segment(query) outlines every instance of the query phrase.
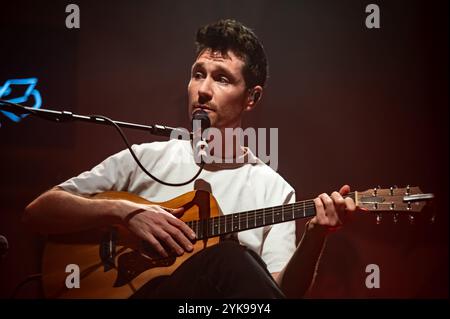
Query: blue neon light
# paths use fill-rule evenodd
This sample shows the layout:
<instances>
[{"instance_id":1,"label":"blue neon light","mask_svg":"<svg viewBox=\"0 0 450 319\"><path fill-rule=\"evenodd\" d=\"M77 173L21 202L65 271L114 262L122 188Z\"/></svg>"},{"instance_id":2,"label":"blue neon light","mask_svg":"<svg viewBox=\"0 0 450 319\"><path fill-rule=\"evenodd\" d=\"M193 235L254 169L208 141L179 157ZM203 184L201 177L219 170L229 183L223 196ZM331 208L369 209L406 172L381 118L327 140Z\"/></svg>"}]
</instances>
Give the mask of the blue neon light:
<instances>
[{"instance_id":1,"label":"blue neon light","mask_svg":"<svg viewBox=\"0 0 450 319\"><path fill-rule=\"evenodd\" d=\"M38 90L34 89L38 81L38 78L26 78L24 79L12 79L5 82L3 86L0 86L0 98L13 103L24 103L28 101L31 95L35 101L32 107L37 109L41 107L42 101L41 96ZM28 85L24 95L22 96L10 99L6 97L12 93L11 85ZM15 122L19 122L23 118L29 114L24 114L18 116L10 112L5 111L1 111L4 115L10 119Z\"/></svg>"}]
</instances>

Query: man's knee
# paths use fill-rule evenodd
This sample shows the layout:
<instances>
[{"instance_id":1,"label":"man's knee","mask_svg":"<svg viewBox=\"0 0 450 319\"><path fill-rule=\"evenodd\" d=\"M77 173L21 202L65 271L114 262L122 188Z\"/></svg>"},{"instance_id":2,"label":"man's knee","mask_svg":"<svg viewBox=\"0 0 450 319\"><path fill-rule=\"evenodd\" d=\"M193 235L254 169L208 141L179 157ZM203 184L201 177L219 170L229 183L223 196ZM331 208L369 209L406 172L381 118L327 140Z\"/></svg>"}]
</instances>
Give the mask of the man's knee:
<instances>
[{"instance_id":1,"label":"man's knee","mask_svg":"<svg viewBox=\"0 0 450 319\"><path fill-rule=\"evenodd\" d=\"M223 241L218 244L211 247L210 246L211 251L210 252L211 254L215 254L219 256L224 258L228 257L230 258L234 256L240 256L246 253L246 247L234 241Z\"/></svg>"}]
</instances>

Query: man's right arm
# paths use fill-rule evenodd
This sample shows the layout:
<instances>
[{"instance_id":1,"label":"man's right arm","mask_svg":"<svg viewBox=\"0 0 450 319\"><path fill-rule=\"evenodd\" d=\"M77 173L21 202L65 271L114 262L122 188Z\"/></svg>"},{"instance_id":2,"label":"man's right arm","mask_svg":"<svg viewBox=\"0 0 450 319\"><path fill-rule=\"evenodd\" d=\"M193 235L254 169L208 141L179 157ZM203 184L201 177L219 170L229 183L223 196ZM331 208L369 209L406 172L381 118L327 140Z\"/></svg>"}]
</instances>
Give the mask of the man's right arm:
<instances>
[{"instance_id":1,"label":"man's right arm","mask_svg":"<svg viewBox=\"0 0 450 319\"><path fill-rule=\"evenodd\" d=\"M95 227L99 227L104 226L121 223L121 205L121 201L115 200L91 199L70 193L60 188L56 187L39 196L26 207L23 220L32 230L44 234L59 234L80 231Z\"/></svg>"},{"instance_id":2,"label":"man's right arm","mask_svg":"<svg viewBox=\"0 0 450 319\"><path fill-rule=\"evenodd\" d=\"M163 208L158 205L144 205L125 200L101 199L91 199L73 194L56 187L42 194L26 207L23 220L32 230L44 234L58 234L81 231L86 229L118 224L122 224L138 237L147 241L163 256L168 256L168 249L175 251L179 256L185 251L192 251L192 245L188 237L192 240L195 236L194 232L182 221L173 216L173 213L181 212L182 208L172 210L167 208ZM160 243L164 243L165 248Z\"/></svg>"}]
</instances>

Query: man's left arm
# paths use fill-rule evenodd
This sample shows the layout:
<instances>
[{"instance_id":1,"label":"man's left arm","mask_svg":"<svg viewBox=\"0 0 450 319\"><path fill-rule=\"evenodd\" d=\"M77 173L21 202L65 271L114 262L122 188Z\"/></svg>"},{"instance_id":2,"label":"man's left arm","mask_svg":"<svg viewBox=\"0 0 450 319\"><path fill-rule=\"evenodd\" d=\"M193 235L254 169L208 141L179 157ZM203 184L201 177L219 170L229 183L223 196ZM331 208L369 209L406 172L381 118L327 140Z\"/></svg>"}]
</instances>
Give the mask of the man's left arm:
<instances>
[{"instance_id":1,"label":"man's left arm","mask_svg":"<svg viewBox=\"0 0 450 319\"><path fill-rule=\"evenodd\" d=\"M314 200L316 209L316 215L306 224L304 233L293 255L287 264L281 272L271 273L275 280L288 298L302 298L313 284L317 266L324 247L326 242L327 235L333 230L342 225L342 221L346 214L356 211L356 206L354 202L351 198L343 198L350 190L350 186L346 185L341 188L339 192L333 192L330 197L325 193L320 195Z\"/></svg>"}]
</instances>

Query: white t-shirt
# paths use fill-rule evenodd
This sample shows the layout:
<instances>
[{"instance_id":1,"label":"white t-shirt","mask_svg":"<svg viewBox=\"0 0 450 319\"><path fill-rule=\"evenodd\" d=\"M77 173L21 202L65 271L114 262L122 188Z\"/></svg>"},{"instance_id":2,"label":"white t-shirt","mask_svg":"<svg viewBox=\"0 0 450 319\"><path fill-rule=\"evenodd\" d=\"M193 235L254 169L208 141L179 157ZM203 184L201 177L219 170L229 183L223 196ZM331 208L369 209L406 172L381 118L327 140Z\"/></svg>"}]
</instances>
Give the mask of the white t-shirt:
<instances>
[{"instance_id":1,"label":"white t-shirt","mask_svg":"<svg viewBox=\"0 0 450 319\"><path fill-rule=\"evenodd\" d=\"M194 190L194 184L199 185L206 184L217 201L223 215L295 202L295 191L280 175L257 158L250 150L246 148L246 163L218 163L206 164L195 182L179 187L165 186L155 181L142 172L127 149L109 157L91 170L82 173L78 176L70 179L58 186L70 192L82 195L93 194L110 190L130 192L153 202L160 202L167 201L190 191ZM199 166L195 162L191 145L189 141L173 139L167 142L155 142L132 146L133 151L146 169L156 177L166 182L173 183L181 183L189 180L197 173ZM278 272L282 270L292 255L295 249L295 222L291 221L240 232L238 238L240 242L260 255L267 265L269 272Z\"/></svg>"}]
</instances>

